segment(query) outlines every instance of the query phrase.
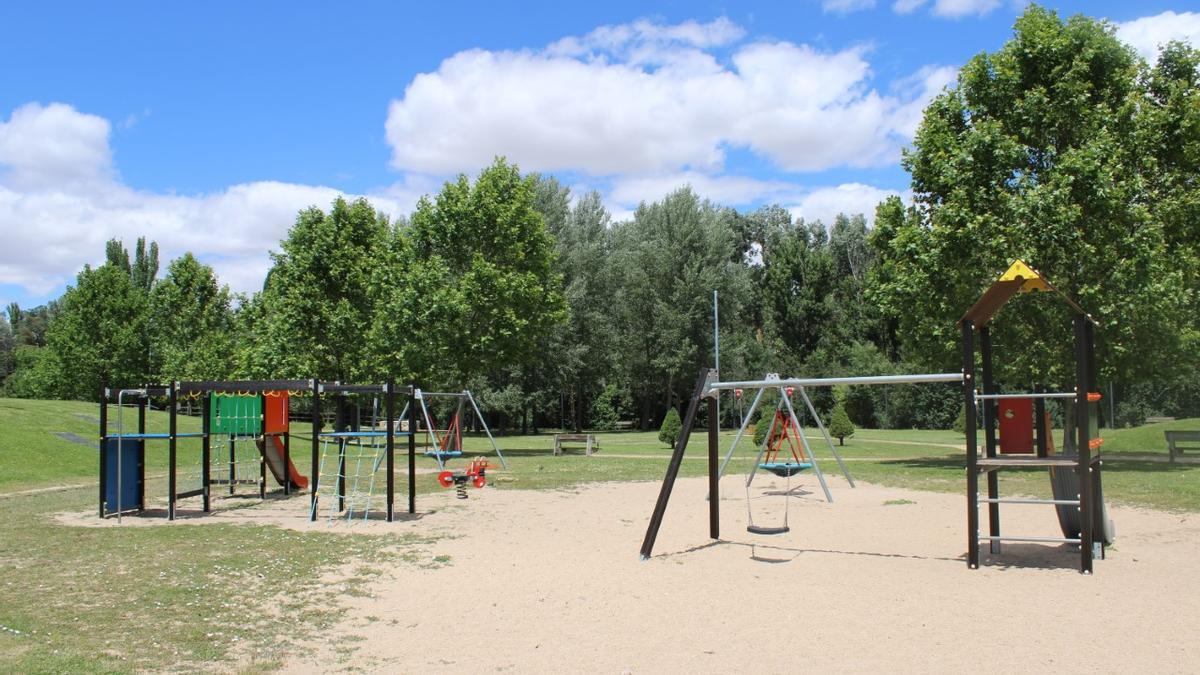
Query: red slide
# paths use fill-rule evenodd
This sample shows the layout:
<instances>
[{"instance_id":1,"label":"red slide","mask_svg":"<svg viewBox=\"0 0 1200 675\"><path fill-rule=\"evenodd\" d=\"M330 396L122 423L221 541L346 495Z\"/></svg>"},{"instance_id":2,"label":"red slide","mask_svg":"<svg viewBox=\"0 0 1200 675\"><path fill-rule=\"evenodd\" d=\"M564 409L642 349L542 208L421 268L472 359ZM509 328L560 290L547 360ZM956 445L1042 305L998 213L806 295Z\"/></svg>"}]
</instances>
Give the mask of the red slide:
<instances>
[{"instance_id":1,"label":"red slide","mask_svg":"<svg viewBox=\"0 0 1200 675\"><path fill-rule=\"evenodd\" d=\"M266 444L262 438L257 441L257 446L265 458L267 466L279 484L283 485L284 478L283 465L284 443L282 437L276 436L270 436L271 444ZM287 472L293 488L304 489L308 487L308 479L299 473L289 457Z\"/></svg>"}]
</instances>

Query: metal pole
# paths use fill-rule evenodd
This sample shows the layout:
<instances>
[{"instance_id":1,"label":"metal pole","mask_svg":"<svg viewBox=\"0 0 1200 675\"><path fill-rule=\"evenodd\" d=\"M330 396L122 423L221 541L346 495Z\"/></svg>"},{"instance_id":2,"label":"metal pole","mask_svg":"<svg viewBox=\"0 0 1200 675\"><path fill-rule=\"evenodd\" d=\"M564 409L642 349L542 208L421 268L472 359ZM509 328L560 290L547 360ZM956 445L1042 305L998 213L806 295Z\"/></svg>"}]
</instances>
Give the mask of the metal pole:
<instances>
[{"instance_id":1,"label":"metal pole","mask_svg":"<svg viewBox=\"0 0 1200 675\"><path fill-rule=\"evenodd\" d=\"M705 394L711 371L707 369L701 369L680 433L675 445L647 530L640 552L641 559L645 560L649 559L676 479L682 462L683 455L696 419L701 399Z\"/></svg>"},{"instance_id":2,"label":"metal pole","mask_svg":"<svg viewBox=\"0 0 1200 675\"><path fill-rule=\"evenodd\" d=\"M964 319L961 324L961 341L963 365L963 394L965 409L965 415L967 458L967 492L968 506L967 510L968 528L968 567L973 570L979 567L978 496L978 454L976 434L977 428L974 392L974 324L969 320Z\"/></svg>"},{"instance_id":3,"label":"metal pole","mask_svg":"<svg viewBox=\"0 0 1200 675\"><path fill-rule=\"evenodd\" d=\"M178 383L173 381L170 386L169 397L169 438L168 442L169 450L168 504L168 520L174 520L175 516L177 485L177 437L177 387Z\"/></svg>"},{"instance_id":4,"label":"metal pole","mask_svg":"<svg viewBox=\"0 0 1200 675\"><path fill-rule=\"evenodd\" d=\"M410 382L410 399L406 406L408 413L409 426L408 431L409 435L408 440L408 513L415 514L415 497L416 493L415 480L416 435L417 417L416 394L417 390L415 382Z\"/></svg>"},{"instance_id":5,"label":"metal pole","mask_svg":"<svg viewBox=\"0 0 1200 675\"><path fill-rule=\"evenodd\" d=\"M321 400L318 379L311 379L312 400L311 421L312 425L311 444L311 462L309 486L310 492L310 521L315 522L318 499L320 461L319 456L319 436L321 428Z\"/></svg>"},{"instance_id":6,"label":"metal pole","mask_svg":"<svg viewBox=\"0 0 1200 675\"><path fill-rule=\"evenodd\" d=\"M978 328L981 365L981 383L984 396L996 395L996 390L992 365L992 352L989 326L985 325ZM997 451L996 415L997 407L993 401L985 399L982 406L985 435L985 454L988 459L996 457ZM1000 525L1000 511L998 502L989 501L988 513L991 554L1001 554ZM987 473L986 480L989 500L999 499L998 472L992 471Z\"/></svg>"},{"instance_id":7,"label":"metal pole","mask_svg":"<svg viewBox=\"0 0 1200 675\"><path fill-rule=\"evenodd\" d=\"M749 413L743 419L738 432L728 450L720 467L719 473L719 477L723 476L734 451L744 434L763 394L764 388L759 388L750 408Z\"/></svg>"},{"instance_id":8,"label":"metal pole","mask_svg":"<svg viewBox=\"0 0 1200 675\"><path fill-rule=\"evenodd\" d=\"M827 502L833 502L832 494L826 482L822 471L817 460L804 436L802 428L797 419L794 409L791 404L790 398L782 387L781 389L781 396L790 417L791 422L797 433L812 465L826 498Z\"/></svg>"},{"instance_id":9,"label":"metal pole","mask_svg":"<svg viewBox=\"0 0 1200 675\"><path fill-rule=\"evenodd\" d=\"M1080 486L1080 573L1091 574L1093 570L1094 512L1093 501L1095 497L1091 460L1090 433L1088 395L1091 383L1089 326L1088 319L1082 315L1077 315L1074 322L1077 364L1076 383L1077 444L1078 462L1076 468Z\"/></svg>"},{"instance_id":10,"label":"metal pole","mask_svg":"<svg viewBox=\"0 0 1200 675\"><path fill-rule=\"evenodd\" d=\"M714 346L714 368L719 375L720 370L719 349L719 320L718 297L718 292L715 288L713 291L713 324ZM719 435L719 418L720 414L719 395L716 399L715 413L718 419L717 427Z\"/></svg>"},{"instance_id":11,"label":"metal pole","mask_svg":"<svg viewBox=\"0 0 1200 675\"><path fill-rule=\"evenodd\" d=\"M392 420L394 412L394 380L389 378L386 384L385 402L386 418L386 459L387 469L386 488L387 492L386 499L386 522L392 522L394 510L394 441L395 435Z\"/></svg>"},{"instance_id":12,"label":"metal pole","mask_svg":"<svg viewBox=\"0 0 1200 675\"><path fill-rule=\"evenodd\" d=\"M915 384L945 382L960 382L964 379L962 373L931 373L921 374L817 378L795 378L789 379L713 382L708 385L710 390L721 389L751 388L764 386L799 387L813 387L843 385L853 386L858 385Z\"/></svg>"},{"instance_id":13,"label":"metal pole","mask_svg":"<svg viewBox=\"0 0 1200 675\"><path fill-rule=\"evenodd\" d=\"M709 414L708 429L708 465L710 538L719 539L719 479L718 470L719 434L719 424L717 418L718 401L716 395L708 399Z\"/></svg>"},{"instance_id":14,"label":"metal pole","mask_svg":"<svg viewBox=\"0 0 1200 675\"><path fill-rule=\"evenodd\" d=\"M804 402L807 408L814 418L816 425L822 434L850 487L855 488L856 486L852 477L840 454L833 443L830 435L827 431L815 409L813 404L808 396L804 387L799 387L799 391ZM801 429L801 437L803 440L803 434Z\"/></svg>"},{"instance_id":15,"label":"metal pole","mask_svg":"<svg viewBox=\"0 0 1200 675\"><path fill-rule=\"evenodd\" d=\"M99 470L99 499L98 503L99 517L104 519L106 508L106 486L107 482L106 467L108 452L107 418L108 392L106 380L102 378L100 389L99 427L100 435Z\"/></svg>"},{"instance_id":16,"label":"metal pole","mask_svg":"<svg viewBox=\"0 0 1200 675\"><path fill-rule=\"evenodd\" d=\"M467 400L469 400L490 442L492 447L500 459L503 467L507 469L507 464L505 459L494 439L486 422L473 396L469 390L464 390Z\"/></svg>"}]
</instances>

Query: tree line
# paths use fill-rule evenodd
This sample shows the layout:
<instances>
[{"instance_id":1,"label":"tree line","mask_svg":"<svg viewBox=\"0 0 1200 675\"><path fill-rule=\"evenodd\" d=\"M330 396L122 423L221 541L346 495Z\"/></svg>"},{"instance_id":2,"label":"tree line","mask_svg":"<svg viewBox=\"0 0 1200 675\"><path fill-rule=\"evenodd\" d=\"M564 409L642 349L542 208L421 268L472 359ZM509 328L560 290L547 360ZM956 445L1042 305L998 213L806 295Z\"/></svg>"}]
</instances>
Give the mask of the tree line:
<instances>
[{"instance_id":1,"label":"tree line","mask_svg":"<svg viewBox=\"0 0 1200 675\"><path fill-rule=\"evenodd\" d=\"M576 196L551 176L526 175L501 158L474 177L460 176L418 203L413 213L391 220L364 200L337 199L330 207L302 210L276 252L261 291L235 295L191 253L170 261L160 278L157 246L140 238L131 255L121 242L109 242L104 265L84 268L62 297L38 309L9 308L0 324L0 370L9 396L91 398L103 377L114 383L241 377L416 381L426 389L471 388L508 429L613 427L623 420L651 429L689 397L699 366L713 363L712 292L718 292L723 375L758 378L765 372L812 376L958 370L957 319L1013 257L1027 260L1100 321L1097 337L1100 377L1120 399L1117 422L1140 422L1147 414L1200 414L1200 388L1185 377L1197 368L1200 248L1200 54L1184 44L1167 45L1154 65L1145 64L1104 23L1031 7L1016 22L1012 39L997 52L979 54L962 69L958 83L931 102L902 164L912 177L912 201L890 198L877 207L873 228L861 214L837 216L832 223L800 220L776 204L744 212L713 203L686 187L639 206L630 219L614 222L597 192ZM1016 390L1070 382L1072 336L1062 307L1035 298L1011 303L995 326L999 381ZM950 428L961 407L953 386L843 389L835 396L858 426ZM835 392L816 390L819 410L833 409ZM725 422L736 420L738 405L724 405Z\"/></svg>"}]
</instances>

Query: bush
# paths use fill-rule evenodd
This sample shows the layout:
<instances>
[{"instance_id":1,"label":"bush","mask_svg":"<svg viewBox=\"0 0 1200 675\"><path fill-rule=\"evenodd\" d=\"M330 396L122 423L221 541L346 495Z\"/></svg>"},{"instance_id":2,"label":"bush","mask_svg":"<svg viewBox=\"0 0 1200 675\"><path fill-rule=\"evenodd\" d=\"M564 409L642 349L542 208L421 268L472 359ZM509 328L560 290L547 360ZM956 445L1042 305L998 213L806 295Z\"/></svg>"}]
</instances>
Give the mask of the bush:
<instances>
[{"instance_id":1,"label":"bush","mask_svg":"<svg viewBox=\"0 0 1200 675\"><path fill-rule=\"evenodd\" d=\"M658 439L671 447L674 447L682 428L680 417L677 411L674 407L670 407L663 421L658 434Z\"/></svg>"},{"instance_id":2,"label":"bush","mask_svg":"<svg viewBox=\"0 0 1200 675\"><path fill-rule=\"evenodd\" d=\"M842 403L838 402L833 409L828 430L832 436L836 436L839 440L839 445L844 445L844 441L845 437L852 436L855 431L855 426L851 421Z\"/></svg>"},{"instance_id":3,"label":"bush","mask_svg":"<svg viewBox=\"0 0 1200 675\"><path fill-rule=\"evenodd\" d=\"M758 412L758 416L755 422L755 426L753 439L756 446L762 446L767 434L773 425L776 411L774 406L760 406Z\"/></svg>"},{"instance_id":4,"label":"bush","mask_svg":"<svg viewBox=\"0 0 1200 675\"><path fill-rule=\"evenodd\" d=\"M591 408L590 415L591 426L598 430L610 431L617 428L617 424L628 407L628 395L625 389L618 387L612 383L608 383L594 401Z\"/></svg>"},{"instance_id":5,"label":"bush","mask_svg":"<svg viewBox=\"0 0 1200 675\"><path fill-rule=\"evenodd\" d=\"M960 408L959 413L953 424L953 430L957 432L965 437L967 432L966 427L966 406L964 403Z\"/></svg>"}]
</instances>

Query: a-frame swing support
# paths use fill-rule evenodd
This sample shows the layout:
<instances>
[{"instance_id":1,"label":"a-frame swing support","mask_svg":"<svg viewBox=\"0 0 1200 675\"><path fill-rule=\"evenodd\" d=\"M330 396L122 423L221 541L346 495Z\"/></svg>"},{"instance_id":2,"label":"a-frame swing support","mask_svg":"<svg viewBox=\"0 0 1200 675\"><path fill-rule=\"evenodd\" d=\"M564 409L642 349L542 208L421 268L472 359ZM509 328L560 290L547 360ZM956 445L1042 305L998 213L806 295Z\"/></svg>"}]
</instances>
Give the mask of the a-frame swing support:
<instances>
[{"instance_id":1,"label":"a-frame swing support","mask_svg":"<svg viewBox=\"0 0 1200 675\"><path fill-rule=\"evenodd\" d=\"M716 401L719 391L724 390L791 386L800 391L807 402L812 405L803 391L805 387L936 383L941 382L963 382L963 373L946 373L803 379L773 379L725 382L719 381L718 371L704 368L700 372L656 502L640 552L643 561L650 558L692 430L697 418L701 401L707 399L709 407L708 469L709 483L709 536L714 540L719 538L719 502L718 431L716 423ZM736 439L742 436L752 415L748 413ZM794 411L788 404L792 422L799 428ZM845 473L845 465L839 459L839 463Z\"/></svg>"},{"instance_id":2,"label":"a-frame swing support","mask_svg":"<svg viewBox=\"0 0 1200 675\"><path fill-rule=\"evenodd\" d=\"M462 414L468 402L477 420L484 431L492 449L500 460L502 466L507 469L507 463L505 458L494 438L479 407L470 390L464 390L460 392L424 392L417 388L413 399L419 403L420 413L432 438L434 448L433 455L439 465L439 469L445 469L445 459L438 445L438 440L435 426L425 400L432 398L456 398L458 402L456 416L458 420L460 435L462 428ZM407 407L404 412L408 412Z\"/></svg>"}]
</instances>

